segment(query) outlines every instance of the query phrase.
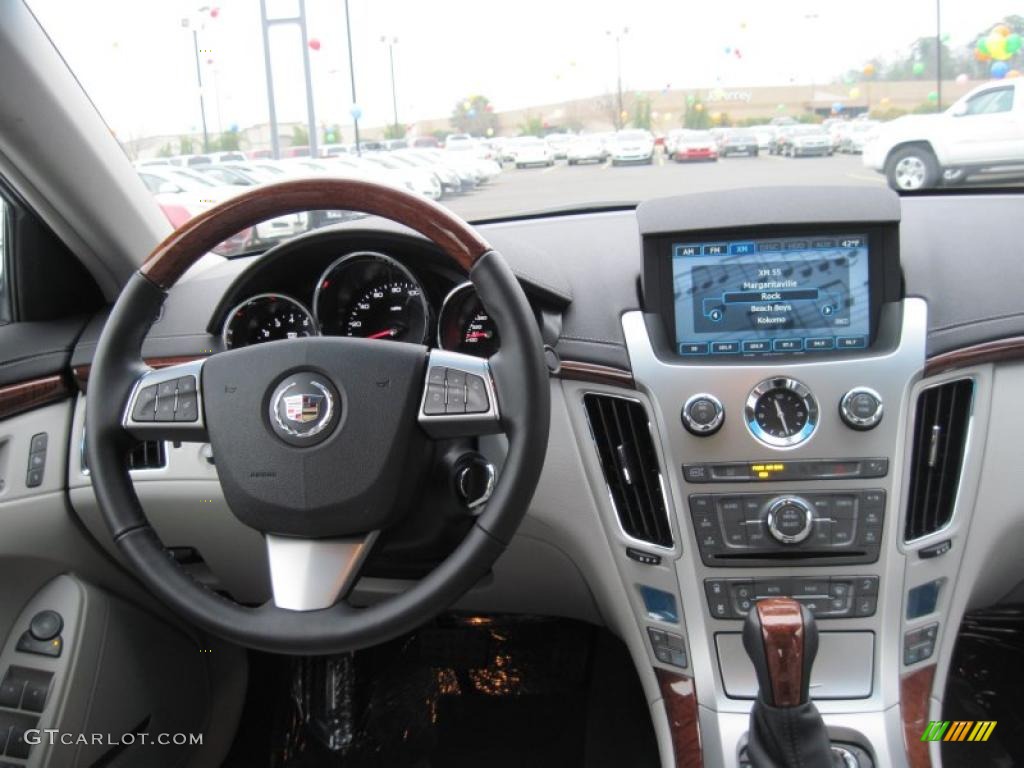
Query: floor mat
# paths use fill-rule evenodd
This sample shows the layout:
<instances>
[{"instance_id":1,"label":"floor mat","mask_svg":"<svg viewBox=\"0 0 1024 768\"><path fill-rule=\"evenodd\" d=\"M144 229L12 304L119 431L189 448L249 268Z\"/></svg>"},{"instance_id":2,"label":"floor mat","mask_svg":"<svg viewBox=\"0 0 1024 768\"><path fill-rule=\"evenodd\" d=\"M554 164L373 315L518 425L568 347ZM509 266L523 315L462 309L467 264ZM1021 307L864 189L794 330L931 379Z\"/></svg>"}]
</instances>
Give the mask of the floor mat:
<instances>
[{"instance_id":1,"label":"floor mat","mask_svg":"<svg viewBox=\"0 0 1024 768\"><path fill-rule=\"evenodd\" d=\"M254 654L244 721L226 766L230 768L399 768L456 768L484 765L494 768L529 765L533 768L585 766L658 766L658 754L645 699L625 646L604 630L568 620L491 617L445 617L409 636L353 655L310 658L291 658Z\"/></svg>"},{"instance_id":2,"label":"floor mat","mask_svg":"<svg viewBox=\"0 0 1024 768\"><path fill-rule=\"evenodd\" d=\"M1002 768L1024 765L1024 606L1009 606L972 612L965 617L960 628L945 692L943 718L947 720L996 721L996 725L987 742L943 742L941 751L944 768L976 768L981 765Z\"/></svg>"}]
</instances>

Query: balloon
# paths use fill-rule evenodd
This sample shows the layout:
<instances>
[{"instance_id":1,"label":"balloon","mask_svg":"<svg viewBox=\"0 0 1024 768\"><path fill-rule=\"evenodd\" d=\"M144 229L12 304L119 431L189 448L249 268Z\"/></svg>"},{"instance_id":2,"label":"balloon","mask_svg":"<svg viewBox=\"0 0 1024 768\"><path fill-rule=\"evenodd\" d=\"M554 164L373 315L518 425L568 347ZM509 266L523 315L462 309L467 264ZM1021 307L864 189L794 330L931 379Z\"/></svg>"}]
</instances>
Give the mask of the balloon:
<instances>
[{"instance_id":1,"label":"balloon","mask_svg":"<svg viewBox=\"0 0 1024 768\"><path fill-rule=\"evenodd\" d=\"M1012 33L1005 38L1005 50L1011 55L1019 51L1022 46L1022 39L1020 34Z\"/></svg>"},{"instance_id":2,"label":"balloon","mask_svg":"<svg viewBox=\"0 0 1024 768\"><path fill-rule=\"evenodd\" d=\"M652 119L658 119L659 115L659 111L652 111L651 114Z\"/></svg>"},{"instance_id":3,"label":"balloon","mask_svg":"<svg viewBox=\"0 0 1024 768\"><path fill-rule=\"evenodd\" d=\"M888 97L884 97L880 99L880 105L884 107L889 105L891 103L891 99Z\"/></svg>"},{"instance_id":4,"label":"balloon","mask_svg":"<svg viewBox=\"0 0 1024 768\"><path fill-rule=\"evenodd\" d=\"M319 51L321 48L321 43L319 39L315 38L311 38L308 42L308 47L314 51Z\"/></svg>"},{"instance_id":5,"label":"balloon","mask_svg":"<svg viewBox=\"0 0 1024 768\"><path fill-rule=\"evenodd\" d=\"M991 34L986 40L986 45L988 53L995 59L999 61L1003 61L1009 58L1012 54L1006 51L1006 38L1002 36Z\"/></svg>"},{"instance_id":6,"label":"balloon","mask_svg":"<svg viewBox=\"0 0 1024 768\"><path fill-rule=\"evenodd\" d=\"M1022 73L1018 70L1009 70L1006 75L1006 78L1010 79L1014 78L1018 78L1022 76Z\"/></svg>"},{"instance_id":7,"label":"balloon","mask_svg":"<svg viewBox=\"0 0 1024 768\"><path fill-rule=\"evenodd\" d=\"M870 63L865 65L862 71L865 77L871 77L875 74L876 70L875 66Z\"/></svg>"},{"instance_id":8,"label":"balloon","mask_svg":"<svg viewBox=\"0 0 1024 768\"><path fill-rule=\"evenodd\" d=\"M238 132L239 128L238 124L236 123L231 123L229 126L228 130L233 133Z\"/></svg>"},{"instance_id":9,"label":"balloon","mask_svg":"<svg viewBox=\"0 0 1024 768\"><path fill-rule=\"evenodd\" d=\"M463 109L468 111L469 110L470 110L472 106L471 102L467 100L463 102Z\"/></svg>"},{"instance_id":10,"label":"balloon","mask_svg":"<svg viewBox=\"0 0 1024 768\"><path fill-rule=\"evenodd\" d=\"M621 111L620 116L623 121L627 120L629 116L629 114L626 110L622 110L624 111Z\"/></svg>"},{"instance_id":11,"label":"balloon","mask_svg":"<svg viewBox=\"0 0 1024 768\"><path fill-rule=\"evenodd\" d=\"M856 99L860 97L860 92L859 88L855 87L850 89L849 94L850 99Z\"/></svg>"},{"instance_id":12,"label":"balloon","mask_svg":"<svg viewBox=\"0 0 1024 768\"><path fill-rule=\"evenodd\" d=\"M951 35L948 33L943 33L940 38L941 43L947 43L951 40Z\"/></svg>"},{"instance_id":13,"label":"balloon","mask_svg":"<svg viewBox=\"0 0 1024 768\"><path fill-rule=\"evenodd\" d=\"M693 104L696 100L694 95L692 94L688 94L686 98L687 103L689 104Z\"/></svg>"},{"instance_id":14,"label":"balloon","mask_svg":"<svg viewBox=\"0 0 1024 768\"><path fill-rule=\"evenodd\" d=\"M984 52L979 49L975 49L974 56L977 61L982 62L991 60L991 56Z\"/></svg>"},{"instance_id":15,"label":"balloon","mask_svg":"<svg viewBox=\"0 0 1024 768\"><path fill-rule=\"evenodd\" d=\"M215 7L211 8L210 13L211 18L217 18L219 15L220 11L219 7Z\"/></svg>"},{"instance_id":16,"label":"balloon","mask_svg":"<svg viewBox=\"0 0 1024 768\"><path fill-rule=\"evenodd\" d=\"M670 121L672 118L672 113L668 112L667 112L663 114L663 118L667 121Z\"/></svg>"},{"instance_id":17,"label":"balloon","mask_svg":"<svg viewBox=\"0 0 1024 768\"><path fill-rule=\"evenodd\" d=\"M485 111L489 113L493 112L494 109L493 105L488 103L485 107Z\"/></svg>"},{"instance_id":18,"label":"balloon","mask_svg":"<svg viewBox=\"0 0 1024 768\"><path fill-rule=\"evenodd\" d=\"M350 109L350 113L354 120L358 121L362 115L362 110L357 104L353 104Z\"/></svg>"},{"instance_id":19,"label":"balloon","mask_svg":"<svg viewBox=\"0 0 1024 768\"><path fill-rule=\"evenodd\" d=\"M786 109L786 105L781 103L777 105L776 110L776 111L781 112L785 111Z\"/></svg>"},{"instance_id":20,"label":"balloon","mask_svg":"<svg viewBox=\"0 0 1024 768\"><path fill-rule=\"evenodd\" d=\"M930 102L938 102L938 94L936 91L932 91L927 94L927 100Z\"/></svg>"},{"instance_id":21,"label":"balloon","mask_svg":"<svg viewBox=\"0 0 1024 768\"><path fill-rule=\"evenodd\" d=\"M989 56L989 52L987 44L987 39L984 37L978 39L976 46L976 51L984 55Z\"/></svg>"},{"instance_id":22,"label":"balloon","mask_svg":"<svg viewBox=\"0 0 1024 768\"><path fill-rule=\"evenodd\" d=\"M488 137L493 136L494 132L494 130L492 127L488 127L485 132Z\"/></svg>"},{"instance_id":23,"label":"balloon","mask_svg":"<svg viewBox=\"0 0 1024 768\"><path fill-rule=\"evenodd\" d=\"M703 104L698 103L694 107L696 111L700 112L704 110L704 108Z\"/></svg>"},{"instance_id":24,"label":"balloon","mask_svg":"<svg viewBox=\"0 0 1024 768\"><path fill-rule=\"evenodd\" d=\"M925 66L923 62L914 62L912 67L912 71L914 76L919 76L923 74L925 70Z\"/></svg>"},{"instance_id":25,"label":"balloon","mask_svg":"<svg viewBox=\"0 0 1024 768\"><path fill-rule=\"evenodd\" d=\"M833 103L831 108L833 112L838 113L842 112L845 106L839 101Z\"/></svg>"},{"instance_id":26,"label":"balloon","mask_svg":"<svg viewBox=\"0 0 1024 768\"><path fill-rule=\"evenodd\" d=\"M969 76L965 73L961 73L955 78L955 82L959 85L965 85L969 80Z\"/></svg>"},{"instance_id":27,"label":"balloon","mask_svg":"<svg viewBox=\"0 0 1024 768\"><path fill-rule=\"evenodd\" d=\"M992 77L995 79L1002 79L1009 73L1009 67L1005 62L997 61L992 64L990 72Z\"/></svg>"},{"instance_id":28,"label":"balloon","mask_svg":"<svg viewBox=\"0 0 1024 768\"><path fill-rule=\"evenodd\" d=\"M467 114L470 118L475 117L477 113L475 109L471 108L467 111Z\"/></svg>"},{"instance_id":29,"label":"balloon","mask_svg":"<svg viewBox=\"0 0 1024 768\"><path fill-rule=\"evenodd\" d=\"M993 28L991 33L993 36L1006 37L1012 32L1009 27L1003 24L999 24Z\"/></svg>"},{"instance_id":30,"label":"balloon","mask_svg":"<svg viewBox=\"0 0 1024 768\"><path fill-rule=\"evenodd\" d=\"M734 53L734 54L737 59L742 59L742 55L740 50L735 48Z\"/></svg>"},{"instance_id":31,"label":"balloon","mask_svg":"<svg viewBox=\"0 0 1024 768\"><path fill-rule=\"evenodd\" d=\"M732 53L732 48L728 46L724 48L724 53L727 55Z\"/></svg>"},{"instance_id":32,"label":"balloon","mask_svg":"<svg viewBox=\"0 0 1024 768\"><path fill-rule=\"evenodd\" d=\"M325 141L328 143L334 143L335 139L335 134L329 130L325 135Z\"/></svg>"}]
</instances>

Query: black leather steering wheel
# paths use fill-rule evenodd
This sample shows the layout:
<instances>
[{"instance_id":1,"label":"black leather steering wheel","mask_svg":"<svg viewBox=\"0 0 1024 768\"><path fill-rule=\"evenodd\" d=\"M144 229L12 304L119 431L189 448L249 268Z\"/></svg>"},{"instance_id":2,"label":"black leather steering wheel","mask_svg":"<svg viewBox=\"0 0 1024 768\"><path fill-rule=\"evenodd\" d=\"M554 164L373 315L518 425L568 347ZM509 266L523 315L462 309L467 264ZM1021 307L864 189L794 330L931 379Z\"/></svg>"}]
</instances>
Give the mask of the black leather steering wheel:
<instances>
[{"instance_id":1,"label":"black leather steering wheel","mask_svg":"<svg viewBox=\"0 0 1024 768\"><path fill-rule=\"evenodd\" d=\"M370 646L403 634L448 608L489 570L517 529L539 480L547 445L550 415L548 374L538 327L525 295L507 263L471 227L443 207L395 188L354 180L302 180L268 186L230 200L189 221L160 244L122 291L105 325L90 371L86 415L92 484L104 518L124 558L151 591L177 613L222 638L265 651L306 654L340 652ZM154 370L143 363L141 345L170 288L192 264L221 241L268 218L313 209L353 210L388 217L429 237L466 271L484 305L501 330L501 351L487 360L406 343L320 337L286 340L221 352L195 362ZM244 606L211 591L193 579L168 554L139 504L125 463L126 452L141 438L211 442L221 485L234 515L266 537L274 600L258 607ZM428 439L491 433L506 433L509 453L489 501L456 551L407 591L364 609L344 601L378 532L395 522L393 507L397 491Z\"/></svg>"}]
</instances>

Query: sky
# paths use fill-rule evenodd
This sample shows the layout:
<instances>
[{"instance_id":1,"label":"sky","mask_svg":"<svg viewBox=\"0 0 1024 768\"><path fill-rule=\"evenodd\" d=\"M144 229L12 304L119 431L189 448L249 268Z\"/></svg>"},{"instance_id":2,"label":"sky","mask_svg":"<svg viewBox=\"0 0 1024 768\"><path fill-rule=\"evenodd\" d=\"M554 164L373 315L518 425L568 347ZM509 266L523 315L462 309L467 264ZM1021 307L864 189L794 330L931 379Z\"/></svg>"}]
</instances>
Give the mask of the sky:
<instances>
[{"instance_id":1,"label":"sky","mask_svg":"<svg viewBox=\"0 0 1024 768\"><path fill-rule=\"evenodd\" d=\"M399 122L449 116L454 104L472 94L485 94L499 111L612 93L616 78L616 33L620 36L622 83L627 91L823 83L873 57L899 54L921 35L935 35L935 0L854 0L843 3L805 0L732 0L728 3L654 0L590 0L502 0L349 0L358 104L363 125L384 125L393 119L387 39L393 40ZM268 104L259 0L251 0L131 0L27 0L107 122L121 140L199 131L200 113L192 30L198 30L208 125L211 132L268 122ZM321 45L309 52L317 124L340 124L350 136L352 98L343 0L305 0L308 37ZM275 25L270 34L277 115L280 122L306 120L301 44L297 25ZM940 0L943 25L952 45L968 44L979 30L1020 8L1020 0ZM300 0L266 0L270 17L293 16Z\"/></svg>"}]
</instances>

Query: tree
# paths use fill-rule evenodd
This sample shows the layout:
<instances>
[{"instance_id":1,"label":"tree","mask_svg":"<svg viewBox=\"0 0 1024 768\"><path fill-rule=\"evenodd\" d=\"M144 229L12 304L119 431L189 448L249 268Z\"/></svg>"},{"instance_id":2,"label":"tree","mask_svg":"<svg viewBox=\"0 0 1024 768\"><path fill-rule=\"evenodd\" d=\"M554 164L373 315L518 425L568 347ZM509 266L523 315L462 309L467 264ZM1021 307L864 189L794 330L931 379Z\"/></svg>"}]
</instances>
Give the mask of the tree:
<instances>
[{"instance_id":1,"label":"tree","mask_svg":"<svg viewBox=\"0 0 1024 768\"><path fill-rule=\"evenodd\" d=\"M706 129L710 127L711 120L707 110L702 102L696 102L690 103L689 99L683 110L683 127L691 129Z\"/></svg>"},{"instance_id":2,"label":"tree","mask_svg":"<svg viewBox=\"0 0 1024 768\"><path fill-rule=\"evenodd\" d=\"M476 136L487 136L489 128L492 134L496 132L498 127L497 117L494 113L493 107L488 98L482 95L474 95L458 101L453 110L450 121L456 131Z\"/></svg>"},{"instance_id":3,"label":"tree","mask_svg":"<svg viewBox=\"0 0 1024 768\"><path fill-rule=\"evenodd\" d=\"M639 129L650 130L651 126L651 102L648 96L639 95L635 98L632 111L631 123L633 127Z\"/></svg>"},{"instance_id":4,"label":"tree","mask_svg":"<svg viewBox=\"0 0 1024 768\"><path fill-rule=\"evenodd\" d=\"M606 93L598 99L598 108L606 117L616 131L621 130L625 125L625 119L622 113L625 112L628 118L629 108L627 104L625 95L621 112L618 105L618 97L616 93Z\"/></svg>"},{"instance_id":5,"label":"tree","mask_svg":"<svg viewBox=\"0 0 1024 768\"><path fill-rule=\"evenodd\" d=\"M181 135L178 140L179 148L179 154L186 155L194 153L194 144L192 138L186 135Z\"/></svg>"},{"instance_id":6,"label":"tree","mask_svg":"<svg viewBox=\"0 0 1024 768\"><path fill-rule=\"evenodd\" d=\"M405 137L407 132L406 126L399 124L390 124L384 128L384 139L401 139Z\"/></svg>"},{"instance_id":7,"label":"tree","mask_svg":"<svg viewBox=\"0 0 1024 768\"><path fill-rule=\"evenodd\" d=\"M170 157L174 155L173 147L169 141L161 146L157 153L157 157L165 158L166 157Z\"/></svg>"},{"instance_id":8,"label":"tree","mask_svg":"<svg viewBox=\"0 0 1024 768\"><path fill-rule=\"evenodd\" d=\"M240 133L236 130L229 130L212 139L211 142L211 151L236 151L240 149Z\"/></svg>"},{"instance_id":9,"label":"tree","mask_svg":"<svg viewBox=\"0 0 1024 768\"><path fill-rule=\"evenodd\" d=\"M295 146L297 147L309 145L309 139L308 132L304 126L300 125L295 125L292 129L292 139L291 146Z\"/></svg>"},{"instance_id":10,"label":"tree","mask_svg":"<svg viewBox=\"0 0 1024 768\"><path fill-rule=\"evenodd\" d=\"M544 124L541 118L536 116L527 116L526 120L517 126L520 135L525 136L532 136L543 137L545 132Z\"/></svg>"}]
</instances>

